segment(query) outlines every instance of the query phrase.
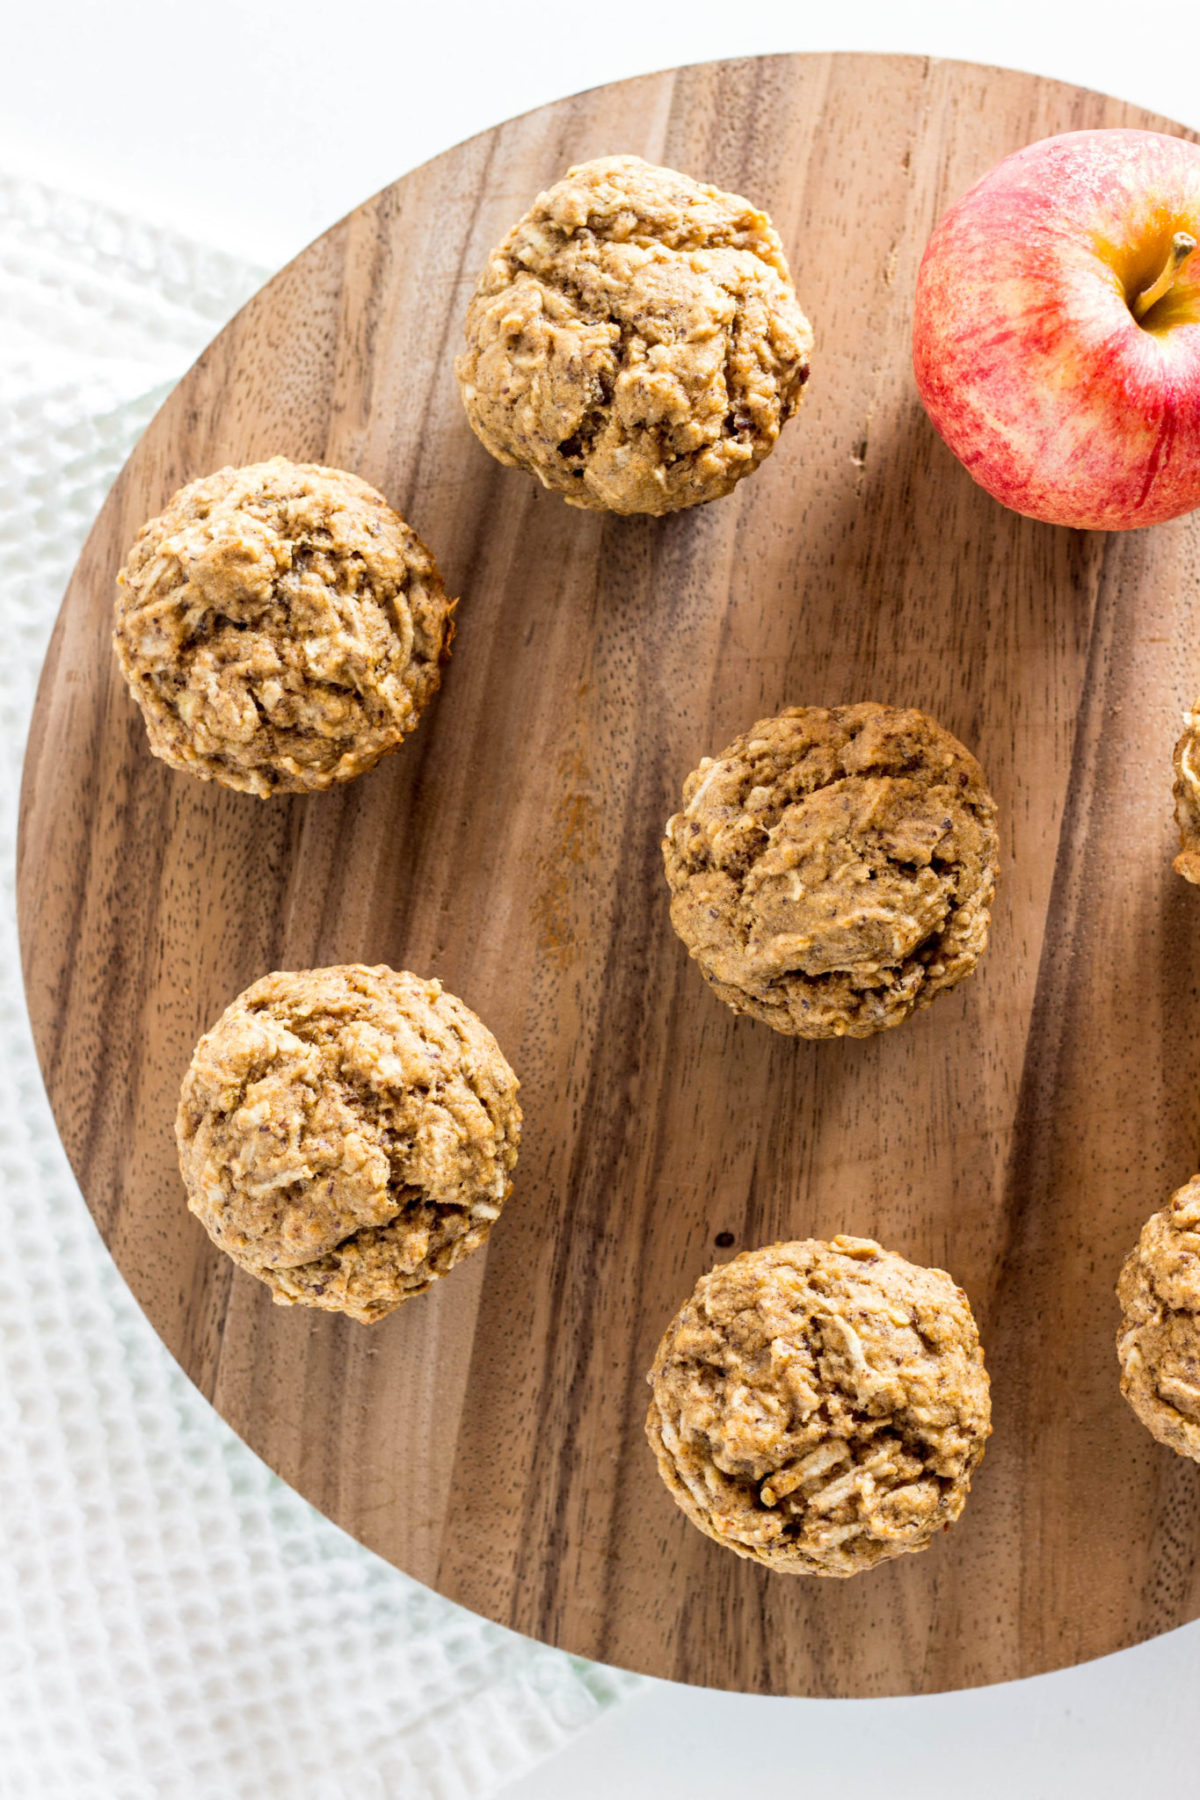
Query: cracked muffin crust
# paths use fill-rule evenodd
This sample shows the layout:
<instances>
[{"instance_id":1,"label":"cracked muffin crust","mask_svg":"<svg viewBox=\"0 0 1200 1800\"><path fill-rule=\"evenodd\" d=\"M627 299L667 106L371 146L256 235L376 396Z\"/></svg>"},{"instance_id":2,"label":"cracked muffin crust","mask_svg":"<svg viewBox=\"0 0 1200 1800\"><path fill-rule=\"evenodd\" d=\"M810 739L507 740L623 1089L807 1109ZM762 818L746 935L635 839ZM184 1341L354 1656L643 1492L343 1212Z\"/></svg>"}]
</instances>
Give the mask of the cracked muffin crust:
<instances>
[{"instance_id":1,"label":"cracked muffin crust","mask_svg":"<svg viewBox=\"0 0 1200 1800\"><path fill-rule=\"evenodd\" d=\"M1117 1338L1121 1391L1139 1419L1157 1440L1180 1454L1200 1461L1200 1174L1174 1193L1165 1208L1150 1217L1122 1268L1116 1290L1123 1314Z\"/></svg>"},{"instance_id":2,"label":"cracked muffin crust","mask_svg":"<svg viewBox=\"0 0 1200 1800\"><path fill-rule=\"evenodd\" d=\"M1192 883L1200 884L1200 699L1184 717L1184 730L1174 748L1174 788L1175 815L1180 837L1180 850L1173 863L1175 871Z\"/></svg>"},{"instance_id":3,"label":"cracked muffin crust","mask_svg":"<svg viewBox=\"0 0 1200 1800\"><path fill-rule=\"evenodd\" d=\"M352 965L266 975L239 996L198 1044L183 1084L175 1129L188 1204L219 1248L272 1289L274 1301L340 1311L370 1323L424 1290L485 1241L509 1191L521 1133L517 1079L490 1032L467 1006L433 981L388 968Z\"/></svg>"},{"instance_id":4,"label":"cracked muffin crust","mask_svg":"<svg viewBox=\"0 0 1200 1800\"><path fill-rule=\"evenodd\" d=\"M971 972L986 947L998 856L996 809L976 759L947 731L916 710L866 703L832 708L795 708L757 723L715 758L704 758L684 784L682 811L668 820L663 850L674 927L713 990L736 1012L749 1014L780 1032L804 1037L867 1036L896 1025Z\"/></svg>"},{"instance_id":5,"label":"cracked muffin crust","mask_svg":"<svg viewBox=\"0 0 1200 1800\"><path fill-rule=\"evenodd\" d=\"M323 789L366 772L413 730L435 690L453 633L452 613L432 554L376 490L351 473L277 458L241 469L229 467L181 488L161 515L144 525L118 576L114 640L122 672L143 714L152 752L174 767L255 795Z\"/></svg>"},{"instance_id":6,"label":"cracked muffin crust","mask_svg":"<svg viewBox=\"0 0 1200 1800\"><path fill-rule=\"evenodd\" d=\"M649 1376L653 1394L645 1428L661 1474L678 1505L703 1533L735 1553L784 1572L845 1578L926 1545L959 1516L990 1433L990 1393L977 1331L967 1298L944 1271L916 1266L869 1240L841 1237L779 1244L745 1253L706 1274L668 1328Z\"/></svg>"},{"instance_id":7,"label":"cracked muffin crust","mask_svg":"<svg viewBox=\"0 0 1200 1800\"><path fill-rule=\"evenodd\" d=\"M813 335L796 299L783 247L769 218L744 199L626 154L580 164L540 196L491 256L468 307L465 350L455 367L469 421L480 441L499 461L528 470L575 506L626 514L662 514L724 496L770 452L785 421L797 410L808 374Z\"/></svg>"}]
</instances>

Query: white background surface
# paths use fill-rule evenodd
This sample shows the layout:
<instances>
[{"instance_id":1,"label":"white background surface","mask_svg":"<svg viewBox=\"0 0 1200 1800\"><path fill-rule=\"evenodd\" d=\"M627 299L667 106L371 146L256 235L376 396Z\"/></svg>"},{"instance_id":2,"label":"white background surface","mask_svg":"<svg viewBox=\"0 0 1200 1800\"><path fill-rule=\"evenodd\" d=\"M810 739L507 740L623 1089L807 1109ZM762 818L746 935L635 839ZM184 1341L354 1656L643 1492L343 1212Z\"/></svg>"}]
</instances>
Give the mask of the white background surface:
<instances>
[{"instance_id":1,"label":"white background surface","mask_svg":"<svg viewBox=\"0 0 1200 1800\"><path fill-rule=\"evenodd\" d=\"M937 54L1019 67L1108 91L1189 124L1200 124L1200 25L1194 0L1093 0L941 0L823 0L657 0L521 0L210 0L186 6L170 0L7 0L1 8L0 166L83 193L257 261L278 265L367 196L446 147L509 116L586 87L686 62L777 51L854 49Z\"/></svg>"},{"instance_id":2,"label":"white background surface","mask_svg":"<svg viewBox=\"0 0 1200 1800\"><path fill-rule=\"evenodd\" d=\"M103 201L266 266L281 264L328 224L409 167L506 116L587 86L681 62L778 50L867 49L939 54L1022 67L1112 92L1193 125L1200 124L1200 16L1194 3L1145 6L1018 0L985 8L967 4L743 5L605 0L604 5L335 4L330 0L208 0L202 9L165 0L40 1L2 15L4 95L0 111L0 166ZM1163 1789L1200 1796L1200 1756L1193 1754L1200 1690L1200 1627L1191 1627L1117 1658L1052 1677L976 1693L905 1702L764 1701L647 1684L505 1792L514 1800L607 1800L616 1793L670 1799L739 1786L786 1800L798 1795L916 1797L942 1788L971 1796L1128 1796ZM385 1794L424 1800L406 1781ZM17 1793L0 1762L0 1796ZM301 1782L288 1790L302 1800L319 1792Z\"/></svg>"}]
</instances>

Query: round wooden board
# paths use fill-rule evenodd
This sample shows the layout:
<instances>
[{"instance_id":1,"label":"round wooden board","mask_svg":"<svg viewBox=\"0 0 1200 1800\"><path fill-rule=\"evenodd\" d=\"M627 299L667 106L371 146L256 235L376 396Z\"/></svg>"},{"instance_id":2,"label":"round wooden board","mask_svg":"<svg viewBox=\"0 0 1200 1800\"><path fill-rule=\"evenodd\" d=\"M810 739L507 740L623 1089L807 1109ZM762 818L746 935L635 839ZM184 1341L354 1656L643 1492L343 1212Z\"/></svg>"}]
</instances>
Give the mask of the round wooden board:
<instances>
[{"instance_id":1,"label":"round wooden board","mask_svg":"<svg viewBox=\"0 0 1200 1800\"><path fill-rule=\"evenodd\" d=\"M1005 152L1065 128L1164 123L1107 98L1017 73L909 58L799 55L696 67L597 89L487 132L399 181L312 245L238 316L170 397L114 487L68 590L39 690L23 789L19 892L26 989L47 1088L75 1172L117 1264L173 1355L237 1433L324 1513L402 1569L482 1614L575 1652L662 1676L767 1693L850 1695L927 1692L1027 1675L1131 1645L1200 1612L1200 1471L1150 1441L1118 1396L1113 1282L1144 1216L1198 1165L1200 926L1197 895L1171 873L1170 755L1181 711L1197 688L1198 519L1120 536L1072 534L1015 517L973 485L926 423L909 372L910 303L921 249L941 209ZM469 433L451 374L468 292L492 242L570 162L630 150L753 196L777 221L818 340L806 403L766 465L727 500L658 522L589 516L490 460ZM377 1327L271 1305L268 1291L221 1258L185 1209L171 1132L177 1089L195 1040L237 992L268 969L380 961L438 976L488 1021L522 1077L526 1127L515 1191L487 1252ZM975 1304L993 1378L995 1434L962 1521L929 1550L846 1584L773 1576L710 1545L669 1501L644 1442L645 1374L664 1324L704 1269L753 1244L845 1230L954 1272ZM724 1010L671 934L659 854L661 827L697 759L780 706L863 698L926 708L979 753L1001 808L1005 851L991 947L977 976L900 1029L870 1042L791 1042ZM114 572L139 525L189 478L278 452L351 468L378 486L431 544L462 607L444 691L402 751L340 793L262 803L171 772L152 758L109 649Z\"/></svg>"}]
</instances>

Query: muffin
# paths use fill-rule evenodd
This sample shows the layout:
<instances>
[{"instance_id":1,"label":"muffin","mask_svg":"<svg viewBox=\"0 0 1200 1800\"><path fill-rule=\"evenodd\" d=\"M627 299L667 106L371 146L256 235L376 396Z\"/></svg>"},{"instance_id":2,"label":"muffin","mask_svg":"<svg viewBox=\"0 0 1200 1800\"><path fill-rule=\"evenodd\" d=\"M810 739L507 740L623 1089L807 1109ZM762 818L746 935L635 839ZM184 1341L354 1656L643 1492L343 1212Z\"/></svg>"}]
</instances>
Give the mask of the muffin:
<instances>
[{"instance_id":1,"label":"muffin","mask_svg":"<svg viewBox=\"0 0 1200 1800\"><path fill-rule=\"evenodd\" d=\"M1123 1316L1116 1340L1122 1392L1136 1415L1155 1438L1178 1453L1200 1461L1200 1175L1175 1192L1166 1207L1149 1218L1121 1270L1117 1290Z\"/></svg>"},{"instance_id":2,"label":"muffin","mask_svg":"<svg viewBox=\"0 0 1200 1800\"><path fill-rule=\"evenodd\" d=\"M175 1130L188 1204L219 1248L270 1288L277 1304L313 1306L372 1323L429 1286L485 1241L510 1191L520 1134L519 1083L491 1033L463 1002L410 972L353 965L266 975L237 998L198 1045L183 1083Z\"/></svg>"},{"instance_id":3,"label":"muffin","mask_svg":"<svg viewBox=\"0 0 1200 1800\"><path fill-rule=\"evenodd\" d=\"M797 410L808 373L812 333L796 299L783 247L769 218L745 199L626 154L580 164L539 197L491 256L468 306L465 349L455 367L470 425L486 448L501 462L525 469L576 506L622 514L664 514L724 496L770 452L785 421Z\"/></svg>"},{"instance_id":4,"label":"muffin","mask_svg":"<svg viewBox=\"0 0 1200 1800\"><path fill-rule=\"evenodd\" d=\"M256 795L324 789L362 774L401 743L436 690L452 636L452 609L431 553L379 493L351 473L277 458L241 469L227 468L184 487L140 532L118 576L114 641L122 672L143 714L152 753L177 768Z\"/></svg>"},{"instance_id":5,"label":"muffin","mask_svg":"<svg viewBox=\"0 0 1200 1800\"><path fill-rule=\"evenodd\" d=\"M668 1328L649 1376L653 1394L645 1428L663 1479L679 1506L702 1532L736 1554L782 1572L846 1578L927 1546L934 1535L958 1519L990 1433L990 1393L977 1331L967 1298L944 1271L916 1266L869 1240L842 1237L778 1244L747 1252L704 1276Z\"/></svg>"},{"instance_id":6,"label":"muffin","mask_svg":"<svg viewBox=\"0 0 1200 1800\"><path fill-rule=\"evenodd\" d=\"M1180 837L1180 850L1173 863L1175 871L1192 883L1200 883L1200 699L1184 719L1185 728L1174 748L1174 788L1175 815Z\"/></svg>"},{"instance_id":7,"label":"muffin","mask_svg":"<svg viewBox=\"0 0 1200 1800\"><path fill-rule=\"evenodd\" d=\"M986 947L998 856L996 809L977 761L950 733L916 710L867 703L833 708L794 708L757 724L686 778L682 810L668 821L663 849L672 924L711 987L735 1012L751 1015L779 1032L813 1038L864 1037L894 1026L971 972Z\"/></svg>"}]
</instances>

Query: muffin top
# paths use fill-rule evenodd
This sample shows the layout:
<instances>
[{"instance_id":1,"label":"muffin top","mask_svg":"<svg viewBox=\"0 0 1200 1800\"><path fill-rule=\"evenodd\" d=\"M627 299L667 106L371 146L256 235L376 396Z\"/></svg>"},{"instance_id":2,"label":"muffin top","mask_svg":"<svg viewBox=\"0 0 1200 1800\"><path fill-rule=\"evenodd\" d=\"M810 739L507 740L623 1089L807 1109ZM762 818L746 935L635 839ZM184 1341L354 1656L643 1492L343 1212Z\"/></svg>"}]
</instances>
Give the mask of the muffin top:
<instances>
[{"instance_id":1,"label":"muffin top","mask_svg":"<svg viewBox=\"0 0 1200 1800\"><path fill-rule=\"evenodd\" d=\"M777 1244L745 1253L706 1274L668 1328L651 1369L652 1399L645 1428L664 1480L681 1508L705 1534L739 1554L781 1571L843 1577L918 1549L959 1516L991 1429L989 1385L974 1319L965 1295L942 1270L919 1267L869 1241L840 1235L828 1243L815 1240Z\"/></svg>"},{"instance_id":2,"label":"muffin top","mask_svg":"<svg viewBox=\"0 0 1200 1800\"><path fill-rule=\"evenodd\" d=\"M808 1037L865 1036L897 1024L971 971L986 946L997 859L996 809L977 761L950 733L916 710L865 703L833 708L795 708L756 724L715 758L705 758L684 784L683 810L668 821L663 849L674 927L716 992L732 1007L787 1033Z\"/></svg>"},{"instance_id":3,"label":"muffin top","mask_svg":"<svg viewBox=\"0 0 1200 1800\"><path fill-rule=\"evenodd\" d=\"M467 311L466 348L455 366L470 424L498 460L527 469L575 506L621 513L663 514L726 494L769 453L786 419L799 407L813 336L796 298L780 240L768 217L744 199L632 156L608 156L578 166L540 196L489 259Z\"/></svg>"},{"instance_id":4,"label":"muffin top","mask_svg":"<svg viewBox=\"0 0 1200 1800\"><path fill-rule=\"evenodd\" d=\"M119 574L114 639L121 670L143 712L152 752L175 767L256 795L322 789L362 773L399 745L436 689L452 636L452 610L430 551L376 491L352 473L277 458L247 467L226 469L181 488L161 515L144 525Z\"/></svg>"},{"instance_id":5,"label":"muffin top","mask_svg":"<svg viewBox=\"0 0 1200 1800\"><path fill-rule=\"evenodd\" d=\"M521 1131L516 1079L492 1035L470 1009L435 982L385 967L348 966L267 975L237 998L198 1045L183 1083L175 1130L189 1205L219 1248L270 1286L279 1302L311 1304L371 1321L417 1293L484 1241L509 1191Z\"/></svg>"},{"instance_id":6,"label":"muffin top","mask_svg":"<svg viewBox=\"0 0 1200 1800\"><path fill-rule=\"evenodd\" d=\"M1184 730L1174 748L1174 787L1175 816L1180 838L1180 848L1173 865L1177 872L1192 883L1200 883L1200 699L1184 717Z\"/></svg>"},{"instance_id":7,"label":"muffin top","mask_svg":"<svg viewBox=\"0 0 1200 1800\"><path fill-rule=\"evenodd\" d=\"M1122 1268L1117 1290L1123 1316L1117 1337L1122 1393L1152 1436L1179 1453L1200 1461L1200 1174L1174 1193L1166 1207L1149 1218Z\"/></svg>"}]
</instances>

